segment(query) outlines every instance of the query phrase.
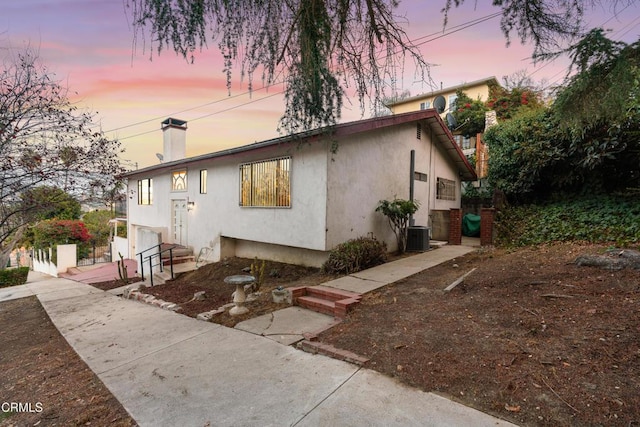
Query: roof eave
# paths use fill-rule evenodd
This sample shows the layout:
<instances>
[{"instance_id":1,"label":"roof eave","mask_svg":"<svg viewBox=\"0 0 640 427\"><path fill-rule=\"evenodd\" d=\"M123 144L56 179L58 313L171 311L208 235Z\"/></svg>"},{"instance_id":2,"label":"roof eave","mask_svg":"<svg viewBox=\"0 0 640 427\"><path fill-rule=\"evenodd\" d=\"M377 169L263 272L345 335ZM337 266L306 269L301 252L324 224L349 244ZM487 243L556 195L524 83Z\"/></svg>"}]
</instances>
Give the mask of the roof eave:
<instances>
[{"instance_id":1,"label":"roof eave","mask_svg":"<svg viewBox=\"0 0 640 427\"><path fill-rule=\"evenodd\" d=\"M379 117L340 124L333 127L319 129L298 134L282 137L228 149L151 166L126 173L120 176L126 178L151 172L155 173L170 170L174 170L185 165L217 158L232 156L241 153L263 149L278 145L295 143L305 140L309 141L320 140L323 136L344 137L354 134L422 120L427 120L432 128L440 128L440 132L436 132L440 141L456 164L458 170L462 177L468 177L470 181L475 179L475 172L471 166L460 148L455 142L451 133L438 113L433 109L428 109L399 114Z\"/></svg>"},{"instance_id":2,"label":"roof eave","mask_svg":"<svg viewBox=\"0 0 640 427\"><path fill-rule=\"evenodd\" d=\"M384 104L387 108L393 107L407 103L414 102L418 100L428 98L460 89L468 87L476 86L484 83L488 84L490 82L499 85L499 83L495 76L491 76L486 78L445 88L435 91L425 93L397 101Z\"/></svg>"}]
</instances>

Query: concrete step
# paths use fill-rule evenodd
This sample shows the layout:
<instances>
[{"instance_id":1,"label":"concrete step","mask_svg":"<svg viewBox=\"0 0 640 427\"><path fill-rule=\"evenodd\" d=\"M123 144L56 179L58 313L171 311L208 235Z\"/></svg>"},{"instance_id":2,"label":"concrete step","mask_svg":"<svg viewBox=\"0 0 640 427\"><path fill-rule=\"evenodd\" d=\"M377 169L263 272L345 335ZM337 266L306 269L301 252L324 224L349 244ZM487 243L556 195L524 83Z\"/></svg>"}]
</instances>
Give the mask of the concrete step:
<instances>
[{"instance_id":1,"label":"concrete step","mask_svg":"<svg viewBox=\"0 0 640 427\"><path fill-rule=\"evenodd\" d=\"M173 256L173 263L174 267L175 265L184 263L193 262L195 263L195 256L191 255L186 255L188 256ZM171 259L163 257L162 262L163 262L163 266L166 267L171 265Z\"/></svg>"},{"instance_id":2,"label":"concrete step","mask_svg":"<svg viewBox=\"0 0 640 427\"><path fill-rule=\"evenodd\" d=\"M360 356L355 353L337 348L331 345L315 341L304 340L296 344L298 348L306 352L314 354L321 354L340 360L346 361L363 367L369 360L368 358Z\"/></svg>"}]
</instances>

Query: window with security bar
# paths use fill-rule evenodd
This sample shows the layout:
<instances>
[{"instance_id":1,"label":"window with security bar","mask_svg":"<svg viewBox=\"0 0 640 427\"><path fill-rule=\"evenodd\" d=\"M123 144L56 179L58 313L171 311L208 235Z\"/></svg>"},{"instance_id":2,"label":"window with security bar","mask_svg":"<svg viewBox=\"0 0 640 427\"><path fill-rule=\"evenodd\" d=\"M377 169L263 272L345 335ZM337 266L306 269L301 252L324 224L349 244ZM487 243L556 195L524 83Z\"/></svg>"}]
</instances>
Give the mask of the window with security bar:
<instances>
[{"instance_id":1,"label":"window with security bar","mask_svg":"<svg viewBox=\"0 0 640 427\"><path fill-rule=\"evenodd\" d=\"M436 192L436 199L444 200L448 200L455 201L456 199L456 182L452 180L447 179L438 177L437 179Z\"/></svg>"},{"instance_id":2,"label":"window with security bar","mask_svg":"<svg viewBox=\"0 0 640 427\"><path fill-rule=\"evenodd\" d=\"M290 190L291 186L290 179L291 157L284 157L269 160L240 164L240 206L247 207L291 207L291 202Z\"/></svg>"}]
</instances>

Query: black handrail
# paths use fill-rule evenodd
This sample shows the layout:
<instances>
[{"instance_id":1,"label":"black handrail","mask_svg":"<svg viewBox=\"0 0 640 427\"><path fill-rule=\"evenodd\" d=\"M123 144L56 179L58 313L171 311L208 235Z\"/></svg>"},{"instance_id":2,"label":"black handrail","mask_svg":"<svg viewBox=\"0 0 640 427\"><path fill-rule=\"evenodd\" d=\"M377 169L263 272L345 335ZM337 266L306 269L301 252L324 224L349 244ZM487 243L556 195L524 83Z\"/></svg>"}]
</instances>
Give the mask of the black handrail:
<instances>
[{"instance_id":1,"label":"black handrail","mask_svg":"<svg viewBox=\"0 0 640 427\"><path fill-rule=\"evenodd\" d=\"M174 248L180 245L174 245L157 253L149 256L146 258L149 260L149 264L151 273L150 276L151 286L154 286L152 269L153 265L152 260L155 256L160 258L159 264L155 264L160 266L160 271L163 272L163 268L162 253L169 251L170 268L171 276L172 281L174 279L173 262L173 257L172 252Z\"/></svg>"},{"instance_id":2,"label":"black handrail","mask_svg":"<svg viewBox=\"0 0 640 427\"><path fill-rule=\"evenodd\" d=\"M142 280L145 280L144 273L144 260L149 260L149 265L151 284L153 287L153 273L152 268L156 265L160 265L160 271L163 272L162 254L168 251L169 253L170 264L171 278L174 279L173 264L173 257L172 253L173 249L181 245L173 244L167 248L160 251L154 254L150 255L143 259L142 254L148 251L161 247L165 243L162 243L146 249L135 255L140 257L140 272ZM160 261L159 264L153 264L153 258L160 257Z\"/></svg>"}]
</instances>

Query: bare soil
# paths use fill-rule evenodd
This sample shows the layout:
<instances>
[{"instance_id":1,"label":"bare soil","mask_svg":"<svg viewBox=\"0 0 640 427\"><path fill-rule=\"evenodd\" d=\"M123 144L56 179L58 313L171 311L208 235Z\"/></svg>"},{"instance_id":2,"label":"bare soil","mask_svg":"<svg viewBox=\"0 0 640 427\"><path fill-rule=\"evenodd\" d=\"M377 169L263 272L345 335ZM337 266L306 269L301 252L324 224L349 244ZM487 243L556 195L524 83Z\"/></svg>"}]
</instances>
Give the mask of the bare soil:
<instances>
[{"instance_id":1,"label":"bare soil","mask_svg":"<svg viewBox=\"0 0 640 427\"><path fill-rule=\"evenodd\" d=\"M365 296L362 302L343 323L325 333L322 341L370 358L369 367L420 389L435 392L520 425L612 425L629 426L640 425L640 271L632 269L614 271L575 265L574 261L579 254L601 254L606 249L601 246L559 244L518 250L483 250L430 269ZM442 290L473 268L478 268L449 293Z\"/></svg>"},{"instance_id":2,"label":"bare soil","mask_svg":"<svg viewBox=\"0 0 640 427\"><path fill-rule=\"evenodd\" d=\"M71 348L52 323L35 296L0 303L0 426L110 426L123 427L137 425L104 385Z\"/></svg>"},{"instance_id":3,"label":"bare soil","mask_svg":"<svg viewBox=\"0 0 640 427\"><path fill-rule=\"evenodd\" d=\"M233 257L220 262L202 266L197 270L182 275L176 279L165 284L141 289L144 293L153 295L163 300L179 304L182 309L177 312L193 317L204 312L214 310L233 301L232 295L236 287L223 282L226 276L249 274L249 269L253 263L258 267L262 266L262 261ZM274 262L265 262L263 279L259 289L249 299L245 304L250 312L239 316L232 316L228 314L228 310L213 317L211 321L231 327L244 320L288 307L287 303L273 304L271 291L279 287L313 286L337 277L324 274L319 269ZM203 300L194 300L194 295L201 290L205 292Z\"/></svg>"},{"instance_id":4,"label":"bare soil","mask_svg":"<svg viewBox=\"0 0 640 427\"><path fill-rule=\"evenodd\" d=\"M322 334L319 340L369 358L368 367L426 391L434 392L520 425L612 425L629 426L640 425L640 270L628 268L615 271L576 265L574 261L581 254L604 254L605 246L560 244L515 250L483 249L433 268L366 295L344 322ZM0 388L4 400L43 403L42 414L0 414L0 426L17 425L62 425L135 425L117 402L64 341L34 298L0 303ZM235 258L201 268L174 281L146 290L165 300L180 303L184 314L192 316L230 302L233 290L223 282L225 276L245 273L253 261ZM310 285L333 279L317 270L268 262L258 300L248 303L249 317L286 307L271 302L271 288ZM244 319L223 314L213 320L229 327ZM443 289L476 267L464 281L447 293ZM205 301L191 301L195 292L205 290Z\"/></svg>"}]
</instances>

